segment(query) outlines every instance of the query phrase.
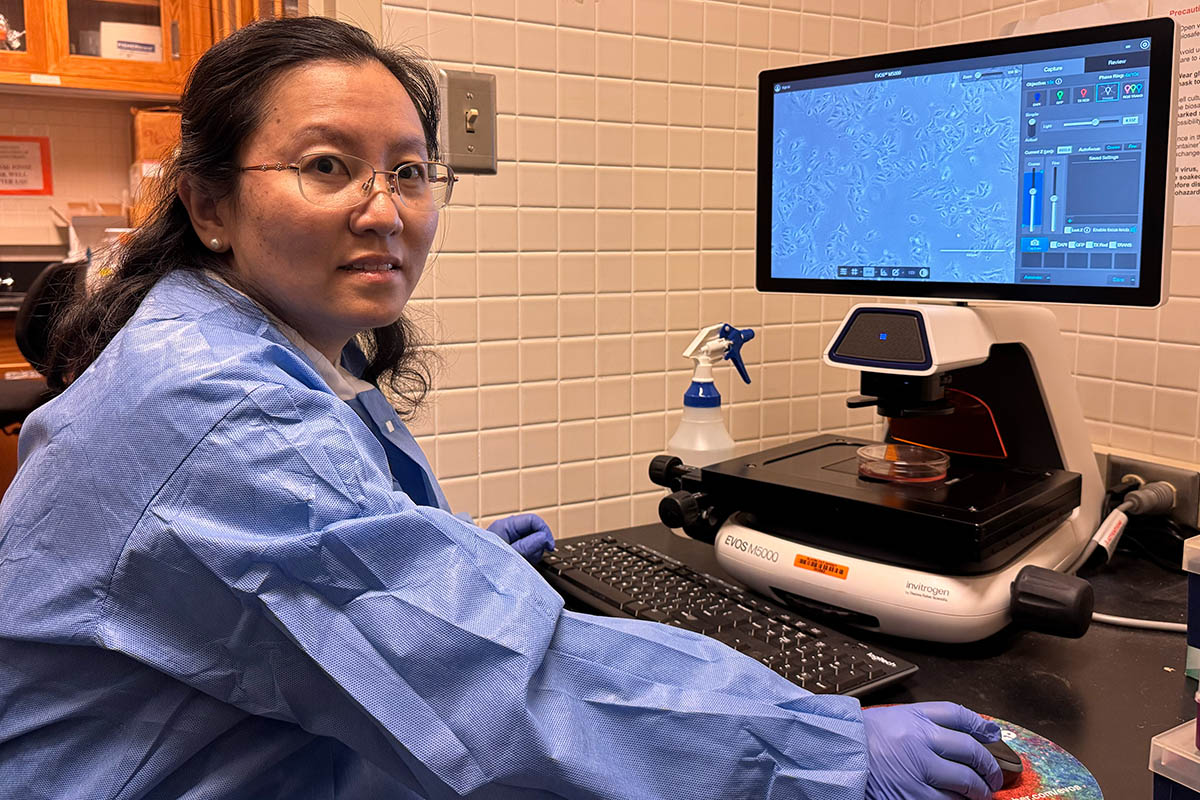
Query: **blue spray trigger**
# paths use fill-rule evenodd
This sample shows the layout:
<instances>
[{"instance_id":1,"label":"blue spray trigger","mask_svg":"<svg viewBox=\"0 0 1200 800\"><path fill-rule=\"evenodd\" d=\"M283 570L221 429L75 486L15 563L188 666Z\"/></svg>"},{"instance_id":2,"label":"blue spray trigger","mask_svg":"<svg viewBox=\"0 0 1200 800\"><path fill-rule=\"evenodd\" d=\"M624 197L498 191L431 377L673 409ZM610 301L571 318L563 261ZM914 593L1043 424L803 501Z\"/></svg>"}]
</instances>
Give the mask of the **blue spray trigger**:
<instances>
[{"instance_id":1,"label":"blue spray trigger","mask_svg":"<svg viewBox=\"0 0 1200 800\"><path fill-rule=\"evenodd\" d=\"M722 325L718 334L720 338L728 340L730 344L724 355L725 359L732 361L743 381L747 384L751 382L740 353L741 348L744 343L754 338L755 334L751 328L737 329L727 323Z\"/></svg>"}]
</instances>

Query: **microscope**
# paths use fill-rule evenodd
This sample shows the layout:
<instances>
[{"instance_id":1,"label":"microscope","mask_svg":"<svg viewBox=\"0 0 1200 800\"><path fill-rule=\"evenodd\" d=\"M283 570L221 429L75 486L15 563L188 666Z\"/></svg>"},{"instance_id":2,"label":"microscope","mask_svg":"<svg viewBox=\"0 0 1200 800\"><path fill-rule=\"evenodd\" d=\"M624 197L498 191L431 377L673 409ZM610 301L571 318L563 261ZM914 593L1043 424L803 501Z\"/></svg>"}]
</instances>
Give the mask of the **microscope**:
<instances>
[{"instance_id":1,"label":"microscope","mask_svg":"<svg viewBox=\"0 0 1200 800\"><path fill-rule=\"evenodd\" d=\"M1011 623L1064 636L1082 636L1090 621L1093 602L1090 584L1067 574L1098 525L1103 489L1056 317L1043 307L1030 305L868 304L852 307L824 352L825 364L860 372L861 394L847 400L851 407L875 406L887 426L883 444L837 435L823 435L710 465L684 465L676 458L660 456L651 465L651 479L674 490L659 506L663 522L713 544L721 567L754 589L805 614L894 635L941 642L968 642L985 638ZM912 452L932 454L925 464L904 460ZM880 445L864 457L859 449Z\"/></svg>"}]
</instances>

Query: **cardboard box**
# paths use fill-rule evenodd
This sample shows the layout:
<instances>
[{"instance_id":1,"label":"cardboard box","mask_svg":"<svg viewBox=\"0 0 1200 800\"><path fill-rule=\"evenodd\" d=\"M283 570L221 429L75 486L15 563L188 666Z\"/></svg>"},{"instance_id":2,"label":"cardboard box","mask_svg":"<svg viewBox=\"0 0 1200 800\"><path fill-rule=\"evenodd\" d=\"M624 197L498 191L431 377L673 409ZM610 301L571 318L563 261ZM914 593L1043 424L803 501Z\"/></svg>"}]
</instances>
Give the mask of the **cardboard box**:
<instances>
[{"instance_id":1,"label":"cardboard box","mask_svg":"<svg viewBox=\"0 0 1200 800\"><path fill-rule=\"evenodd\" d=\"M157 161L138 160L131 165L129 173L129 185L131 201L129 224L135 227L145 222L153 208L156 199L161 178L161 164Z\"/></svg>"},{"instance_id":2,"label":"cardboard box","mask_svg":"<svg viewBox=\"0 0 1200 800\"><path fill-rule=\"evenodd\" d=\"M147 109L131 108L133 116L133 161L158 162L164 160L180 142L181 118L180 112L172 109L159 107Z\"/></svg>"},{"instance_id":3,"label":"cardboard box","mask_svg":"<svg viewBox=\"0 0 1200 800\"><path fill-rule=\"evenodd\" d=\"M99 30L100 38L100 57L115 59L160 62L164 61L162 47L162 30L160 26L106 21L101 21Z\"/></svg>"}]
</instances>

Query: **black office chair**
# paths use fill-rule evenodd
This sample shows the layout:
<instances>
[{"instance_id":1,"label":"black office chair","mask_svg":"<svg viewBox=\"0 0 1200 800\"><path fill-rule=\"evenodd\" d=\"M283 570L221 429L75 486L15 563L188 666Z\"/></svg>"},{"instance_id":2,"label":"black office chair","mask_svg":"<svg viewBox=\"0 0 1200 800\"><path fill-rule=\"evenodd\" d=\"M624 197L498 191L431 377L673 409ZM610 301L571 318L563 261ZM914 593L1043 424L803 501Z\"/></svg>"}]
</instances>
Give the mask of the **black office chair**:
<instances>
[{"instance_id":1,"label":"black office chair","mask_svg":"<svg viewBox=\"0 0 1200 800\"><path fill-rule=\"evenodd\" d=\"M16 314L14 335L19 350L29 363L38 371L45 374L49 332L58 315L82 289L88 263L82 262L60 262L47 266L32 282Z\"/></svg>"},{"instance_id":2,"label":"black office chair","mask_svg":"<svg viewBox=\"0 0 1200 800\"><path fill-rule=\"evenodd\" d=\"M88 265L84 262L59 262L46 267L30 285L14 318L14 338L19 351L35 370L44 375L47 368L47 352L50 329L56 318L82 288ZM52 397L44 381L20 380L3 382L0 386L0 429L8 434L11 426L23 420L27 414Z\"/></svg>"}]
</instances>

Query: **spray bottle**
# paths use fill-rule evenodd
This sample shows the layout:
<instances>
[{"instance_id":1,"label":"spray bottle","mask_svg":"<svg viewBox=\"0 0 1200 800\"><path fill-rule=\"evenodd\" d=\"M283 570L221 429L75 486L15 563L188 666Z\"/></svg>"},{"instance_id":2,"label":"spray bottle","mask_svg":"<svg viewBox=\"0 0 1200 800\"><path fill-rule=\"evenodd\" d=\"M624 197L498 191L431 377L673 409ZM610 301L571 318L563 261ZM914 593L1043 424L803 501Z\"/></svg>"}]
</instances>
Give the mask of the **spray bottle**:
<instances>
[{"instance_id":1,"label":"spray bottle","mask_svg":"<svg viewBox=\"0 0 1200 800\"><path fill-rule=\"evenodd\" d=\"M668 453L680 457L688 466L704 466L734 457L734 441L725 427L721 410L721 399L713 381L712 365L722 358L731 361L744 382L749 384L750 380L740 354L741 346L755 336L753 329L737 329L728 324L717 324L701 330L684 351L684 357L693 359L696 363L693 379L685 394L682 420L667 446Z\"/></svg>"}]
</instances>

